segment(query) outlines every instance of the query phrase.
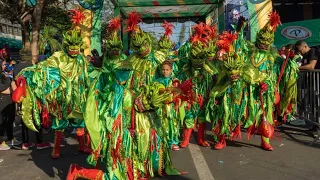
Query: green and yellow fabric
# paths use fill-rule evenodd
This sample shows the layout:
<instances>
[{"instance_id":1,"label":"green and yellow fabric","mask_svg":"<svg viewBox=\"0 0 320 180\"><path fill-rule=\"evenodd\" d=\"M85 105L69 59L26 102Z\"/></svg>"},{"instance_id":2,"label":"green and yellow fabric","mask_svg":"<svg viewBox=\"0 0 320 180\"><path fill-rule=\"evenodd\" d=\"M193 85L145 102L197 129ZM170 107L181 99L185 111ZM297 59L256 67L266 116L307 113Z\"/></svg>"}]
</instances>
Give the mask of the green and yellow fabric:
<instances>
[{"instance_id":1,"label":"green and yellow fabric","mask_svg":"<svg viewBox=\"0 0 320 180\"><path fill-rule=\"evenodd\" d=\"M208 44L210 38L210 34L213 33L207 25L203 23L199 23L193 27L194 31L193 35L190 39L190 49L188 55L187 53L188 59L185 65L183 66L178 74L178 78L182 81L185 81L192 78L193 90L195 98L194 103L187 104L185 118L183 123L185 127L184 132L184 139L180 146L183 147L187 147L191 133L192 129L195 125L196 119L199 123L198 136L198 144L204 146L208 146L208 143L204 141L205 117L205 105L207 101L208 95L212 87L213 81L213 77L217 72L212 60L210 60L208 51L210 46Z\"/></svg>"},{"instance_id":2,"label":"green and yellow fabric","mask_svg":"<svg viewBox=\"0 0 320 180\"><path fill-rule=\"evenodd\" d=\"M69 123L68 119L76 119L75 126L85 127L83 121L78 120L84 118L81 116L84 109L84 105L86 100L86 92L88 85L88 77L87 70L88 64L86 59L81 55L79 53L82 40L78 30L72 30L64 33L64 47L66 48L66 52L62 51L56 52L46 60L34 66L26 68L19 73L17 77L22 76L27 80L27 97L23 100L22 105L23 120L28 124L33 121L33 115L35 122L39 125L39 117L38 113L37 100L46 108L47 108L52 116L52 128L56 130L61 130L67 128Z\"/></svg>"},{"instance_id":3,"label":"green and yellow fabric","mask_svg":"<svg viewBox=\"0 0 320 180\"><path fill-rule=\"evenodd\" d=\"M111 153L107 156L112 156L113 162L109 161L107 167L113 167L117 166L122 175L113 176L122 179L134 179L145 178L149 176L154 176L155 171L162 177L164 174L171 175L181 174L173 168L169 152L169 148L166 139L165 132L160 123L159 118L155 110L162 107L162 103L167 99L168 94L160 94L160 90L165 88L159 83L154 83L157 66L165 60L162 52L152 52L150 35L142 31L137 24L139 20L139 14L133 13L129 18L128 27L131 31L131 47L134 52L123 63L132 70L125 79L126 81L123 91L113 91L114 98L122 95L123 99L117 103L111 100L108 110L114 110L116 105L122 108L117 112L122 114L111 117L112 113L108 112L109 115L104 115L108 123L113 123L112 135L111 140L105 142L108 144L113 144L115 148L111 148ZM117 74L115 78L119 78L121 74ZM118 120L121 125L116 126ZM109 166L111 162L114 166ZM109 175L113 173L108 171ZM107 150L103 152L109 153ZM120 79L118 82L122 82Z\"/></svg>"}]
</instances>

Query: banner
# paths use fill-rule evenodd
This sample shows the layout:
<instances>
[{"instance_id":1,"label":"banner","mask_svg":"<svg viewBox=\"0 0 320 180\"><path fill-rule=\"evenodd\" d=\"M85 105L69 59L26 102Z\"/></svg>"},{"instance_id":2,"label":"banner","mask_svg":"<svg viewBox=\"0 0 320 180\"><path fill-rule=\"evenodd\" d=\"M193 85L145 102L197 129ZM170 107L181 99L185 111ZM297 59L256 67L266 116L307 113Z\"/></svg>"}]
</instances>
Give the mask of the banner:
<instances>
[{"instance_id":1,"label":"banner","mask_svg":"<svg viewBox=\"0 0 320 180\"><path fill-rule=\"evenodd\" d=\"M268 15L271 11L272 13L272 1L270 0L247 0L247 4L250 18L249 24L250 22L250 38L252 42L255 42L256 38L256 35L259 30L263 28L268 21Z\"/></svg>"},{"instance_id":2,"label":"banner","mask_svg":"<svg viewBox=\"0 0 320 180\"><path fill-rule=\"evenodd\" d=\"M279 27L275 33L275 40L274 45L278 48L280 48L285 45L290 44L295 44L298 40L302 40L306 41L309 46L316 46L320 45L320 35L319 31L320 27L320 19L314 19L310 20L300 21L285 23L280 26Z\"/></svg>"}]
</instances>

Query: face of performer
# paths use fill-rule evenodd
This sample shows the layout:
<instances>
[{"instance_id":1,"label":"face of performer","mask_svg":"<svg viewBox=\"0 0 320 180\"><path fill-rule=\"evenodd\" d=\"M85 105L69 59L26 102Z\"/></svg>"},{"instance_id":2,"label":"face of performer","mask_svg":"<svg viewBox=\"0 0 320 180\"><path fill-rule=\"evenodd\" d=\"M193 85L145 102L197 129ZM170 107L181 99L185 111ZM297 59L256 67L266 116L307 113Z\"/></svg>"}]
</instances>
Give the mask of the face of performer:
<instances>
[{"instance_id":1,"label":"face of performer","mask_svg":"<svg viewBox=\"0 0 320 180\"><path fill-rule=\"evenodd\" d=\"M298 52L302 55L306 54L308 52L308 48L307 44L304 43L299 46L297 46L297 48Z\"/></svg>"},{"instance_id":2,"label":"face of performer","mask_svg":"<svg viewBox=\"0 0 320 180\"><path fill-rule=\"evenodd\" d=\"M170 77L171 73L172 73L172 69L171 66L167 65L169 64L165 64L163 65L162 66L162 73L164 77Z\"/></svg>"},{"instance_id":3,"label":"face of performer","mask_svg":"<svg viewBox=\"0 0 320 180\"><path fill-rule=\"evenodd\" d=\"M81 32L78 30L70 30L64 34L63 37L63 43L69 55L69 56L73 57L77 57L80 52L81 44L82 46L82 41Z\"/></svg>"}]
</instances>

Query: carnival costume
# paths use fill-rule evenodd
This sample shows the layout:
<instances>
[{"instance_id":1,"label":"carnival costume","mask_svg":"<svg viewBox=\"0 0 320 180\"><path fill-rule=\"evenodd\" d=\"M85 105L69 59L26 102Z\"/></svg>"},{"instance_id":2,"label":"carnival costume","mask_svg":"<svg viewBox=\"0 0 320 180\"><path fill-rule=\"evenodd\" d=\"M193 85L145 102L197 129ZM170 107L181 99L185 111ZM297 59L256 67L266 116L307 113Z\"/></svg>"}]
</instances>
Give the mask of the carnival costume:
<instances>
[{"instance_id":1,"label":"carnival costume","mask_svg":"<svg viewBox=\"0 0 320 180\"><path fill-rule=\"evenodd\" d=\"M22 102L22 118L26 126L33 131L38 131L35 126L40 126L41 124L45 127L50 126L50 120L52 129L55 130L54 147L52 153L52 158L60 158L60 147L63 137L63 131L71 124L75 129L76 127L77 138L79 142L79 151L90 153L90 149L85 146L84 139L84 129L85 125L83 120L83 113L85 106L87 94L87 88L89 84L87 71L88 67L88 62L82 54L80 54L80 49L82 42L81 32L75 27L81 20L77 19L77 20L72 29L63 34L63 43L64 51L55 52L54 54L45 61L41 62L36 65L24 69L18 74L16 82L18 87L13 94L13 100L16 102ZM79 9L73 11L73 17L80 13Z\"/></svg>"},{"instance_id":2,"label":"carnival costume","mask_svg":"<svg viewBox=\"0 0 320 180\"><path fill-rule=\"evenodd\" d=\"M296 113L297 99L297 83L299 70L297 62L297 59L301 57L300 56L295 54L292 49L287 49L283 52L280 52L280 55L284 57L285 60L278 66L279 74L277 82L277 86L279 86L280 96L280 100L279 104L276 105L278 118L281 117L284 123L288 120L290 120L295 113Z\"/></svg>"},{"instance_id":3,"label":"carnival costume","mask_svg":"<svg viewBox=\"0 0 320 180\"><path fill-rule=\"evenodd\" d=\"M168 60L172 62L172 69L175 76L178 71L179 67L179 59L177 55L177 51L172 51L173 42L170 40L170 35L172 35L173 31L174 25L166 21L162 24L162 26L165 31L163 35L163 36L160 37L158 44L158 51L162 52L164 55L166 60ZM158 68L159 74L161 74L161 69Z\"/></svg>"},{"instance_id":4,"label":"carnival costume","mask_svg":"<svg viewBox=\"0 0 320 180\"><path fill-rule=\"evenodd\" d=\"M230 32L223 32L216 44L218 48L216 61L216 65L220 71L219 72L216 78L216 82L210 93L210 98L207 105L206 112L206 116L207 120L212 121L212 125L214 136L216 142L215 149L223 149L226 145L225 138L230 138L234 139L237 137L241 137L240 125L246 116L248 99L247 96L248 92L246 86L247 84L259 82L260 74L251 64L244 61L247 54L246 48L241 41L243 40L243 28L245 23L240 18L236 33L234 34Z\"/></svg>"},{"instance_id":5,"label":"carnival costume","mask_svg":"<svg viewBox=\"0 0 320 180\"><path fill-rule=\"evenodd\" d=\"M75 164L71 164L67 178L69 180L78 178L95 179L128 179L127 176L126 171L128 171L126 158L128 158L128 153L124 155L124 149L127 148L126 143L122 141L124 135L128 135L130 133L127 129L130 124L131 115L132 99L131 93L127 87L126 82L128 79L131 72L130 70L126 70L122 63L126 57L122 52L122 42L118 34L118 32L121 26L120 18L114 18L109 22L108 29L108 36L106 40L106 51L103 57L96 56L92 57L93 64L96 61L101 63L102 67L94 68L89 75L92 81L91 89L90 87L86 104L86 110L84 116L88 131L90 135L91 145L93 151L87 160L89 164L96 165L99 158L106 166L106 171L105 173L97 169L86 169Z\"/></svg>"},{"instance_id":6,"label":"carnival costume","mask_svg":"<svg viewBox=\"0 0 320 180\"><path fill-rule=\"evenodd\" d=\"M165 88L162 84L153 82L154 75L156 68L161 62L156 58L151 48L151 41L149 35L141 31L137 24L140 19L137 13L130 13L128 21L129 29L133 32L132 36L131 47L134 51L126 60L122 62L120 67L112 70L116 81L111 86L107 84L103 89L111 89L111 93L107 96L102 91L102 105L100 109L100 103L96 103L98 108L92 106L93 103L87 104L88 113L90 107L100 110L90 114L94 115L95 122L91 122L90 115L88 117L88 122L97 124L92 128L87 127L91 136L92 146L94 150L93 154L88 159L90 164L95 165L99 157L106 165L106 173L96 169L85 169L75 165L71 165L68 177L68 180L79 176L91 179L143 179L153 175L156 171L160 176L167 175L176 175L180 173L173 168L165 135L155 110L162 107L164 101L168 99L169 92L162 92ZM132 70L128 71L123 70L123 65ZM88 101L96 101L96 99L88 99Z\"/></svg>"},{"instance_id":7,"label":"carnival costume","mask_svg":"<svg viewBox=\"0 0 320 180\"><path fill-rule=\"evenodd\" d=\"M210 90L213 82L213 75L217 72L215 68L209 64L213 63L208 59L208 50L207 52L209 37L210 39L210 29L204 23L200 23L192 28L194 28L194 32L190 40L192 45L191 46L191 50L188 56L188 61L179 72L178 76L180 80L184 81L192 78L194 97L195 101L186 105L186 112L184 120L183 142L180 145L180 147L184 148L188 146L191 134L197 120L199 124L198 129L198 144L202 146L210 146L204 139L205 133L205 105Z\"/></svg>"},{"instance_id":8,"label":"carnival costume","mask_svg":"<svg viewBox=\"0 0 320 180\"><path fill-rule=\"evenodd\" d=\"M259 30L256 42L254 47L250 42L242 41L241 35L239 40L235 42L231 49L236 47L235 51L221 54L231 63L231 66L227 64L231 77L229 81L225 82L220 79L222 83L217 83L211 93L211 98L214 100L220 92L224 93L218 102L212 101L208 104L208 107L218 107L213 112L208 109L207 113L215 117L214 131L218 138L218 142L215 146L216 149L223 149L226 145L225 138L230 137L235 138L241 136L240 126L242 125L248 129L248 138L257 131L261 136L261 147L266 150L273 150L269 142L269 138L273 136L274 131L273 122L274 118L273 116L274 106L277 102L276 94L277 90L276 84L278 64L283 60L271 46L274 38L274 32L276 28L280 23L280 16L274 12L270 14L270 20L263 29ZM219 88L224 89L222 92Z\"/></svg>"}]
</instances>

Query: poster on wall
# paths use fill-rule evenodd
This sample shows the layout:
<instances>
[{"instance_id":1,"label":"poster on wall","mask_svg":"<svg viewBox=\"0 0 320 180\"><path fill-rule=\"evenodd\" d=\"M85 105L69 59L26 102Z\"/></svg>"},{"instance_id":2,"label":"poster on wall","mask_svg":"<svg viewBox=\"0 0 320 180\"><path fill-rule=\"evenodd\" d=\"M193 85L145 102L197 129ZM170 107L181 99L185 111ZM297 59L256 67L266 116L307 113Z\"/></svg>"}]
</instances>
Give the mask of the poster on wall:
<instances>
[{"instance_id":1,"label":"poster on wall","mask_svg":"<svg viewBox=\"0 0 320 180\"><path fill-rule=\"evenodd\" d=\"M249 17L248 9L246 5L247 0L229 0L225 2L227 2L226 9L226 14L225 12L226 18L226 30L232 31L234 30L233 26L235 27L238 23L239 18L242 16L248 19ZM248 30L248 29L247 27L245 30L245 34Z\"/></svg>"}]
</instances>

